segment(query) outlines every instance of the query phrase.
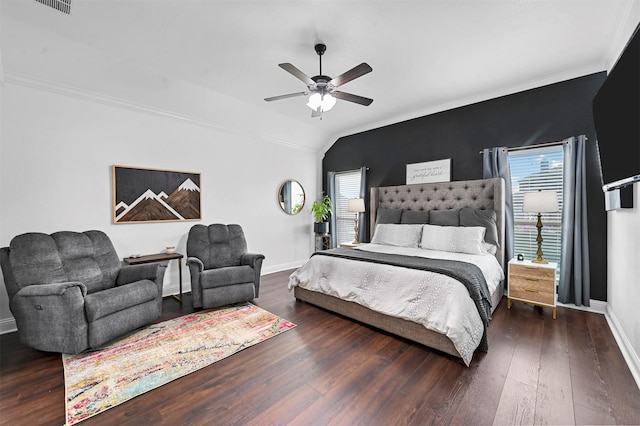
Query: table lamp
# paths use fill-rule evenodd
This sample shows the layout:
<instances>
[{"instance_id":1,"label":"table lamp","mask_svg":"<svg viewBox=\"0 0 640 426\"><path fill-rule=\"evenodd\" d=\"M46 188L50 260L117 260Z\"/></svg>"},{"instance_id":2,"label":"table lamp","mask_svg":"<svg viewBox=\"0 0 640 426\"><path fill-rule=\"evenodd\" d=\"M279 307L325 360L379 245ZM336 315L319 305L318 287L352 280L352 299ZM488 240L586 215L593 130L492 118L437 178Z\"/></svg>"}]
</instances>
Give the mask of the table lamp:
<instances>
[{"instance_id":1,"label":"table lamp","mask_svg":"<svg viewBox=\"0 0 640 426\"><path fill-rule=\"evenodd\" d=\"M538 245L537 252L537 258L531 261L535 263L546 264L549 263L542 258L542 242L543 240L541 232L543 225L541 219L541 213L550 213L558 211L557 195L555 191L543 191L539 190L536 192L528 192L524 194L523 207L523 212L528 213L537 213L537 222L536 226L538 231L536 240Z\"/></svg>"},{"instance_id":2,"label":"table lamp","mask_svg":"<svg viewBox=\"0 0 640 426\"><path fill-rule=\"evenodd\" d=\"M365 208L364 199L360 198L354 199L348 199L348 212L355 212L355 228L354 226L355 234L355 238L352 244L360 244L359 238L358 233L359 235L358 222L360 213L365 212Z\"/></svg>"}]
</instances>

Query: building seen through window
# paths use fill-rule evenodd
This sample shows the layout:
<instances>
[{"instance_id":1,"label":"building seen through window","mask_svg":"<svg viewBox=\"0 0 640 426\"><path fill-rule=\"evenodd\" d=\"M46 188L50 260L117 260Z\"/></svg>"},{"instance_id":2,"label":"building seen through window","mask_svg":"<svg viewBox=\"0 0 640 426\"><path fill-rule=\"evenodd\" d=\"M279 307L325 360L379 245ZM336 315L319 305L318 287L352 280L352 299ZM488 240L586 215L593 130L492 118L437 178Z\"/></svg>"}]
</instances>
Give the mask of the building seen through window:
<instances>
[{"instance_id":1,"label":"building seen through window","mask_svg":"<svg viewBox=\"0 0 640 426\"><path fill-rule=\"evenodd\" d=\"M561 231L563 180L563 153L562 146L554 146L550 147L536 148L508 152L511 177L514 215L514 254L522 253L527 260L536 259L537 241L537 213L523 213L523 205L524 193L538 191L556 191L558 198L558 213L542 213L543 258L548 261L558 263L558 271L560 267Z\"/></svg>"}]
</instances>

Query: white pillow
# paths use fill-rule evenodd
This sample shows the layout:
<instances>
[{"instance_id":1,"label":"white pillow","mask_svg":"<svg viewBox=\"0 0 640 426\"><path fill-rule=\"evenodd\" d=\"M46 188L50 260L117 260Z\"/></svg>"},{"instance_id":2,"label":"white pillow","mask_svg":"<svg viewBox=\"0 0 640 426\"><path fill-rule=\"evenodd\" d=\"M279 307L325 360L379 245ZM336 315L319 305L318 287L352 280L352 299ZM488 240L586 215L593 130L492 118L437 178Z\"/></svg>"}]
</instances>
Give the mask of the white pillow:
<instances>
[{"instance_id":1,"label":"white pillow","mask_svg":"<svg viewBox=\"0 0 640 426\"><path fill-rule=\"evenodd\" d=\"M378 224L375 228L375 233L370 243L406 247L419 247L420 240L422 235L422 231L423 225L419 224Z\"/></svg>"},{"instance_id":2,"label":"white pillow","mask_svg":"<svg viewBox=\"0 0 640 426\"><path fill-rule=\"evenodd\" d=\"M427 249L472 254L485 254L487 253L483 246L484 239L484 235L487 230L483 227L466 227L427 225L423 225L423 231L421 241L421 248Z\"/></svg>"}]
</instances>

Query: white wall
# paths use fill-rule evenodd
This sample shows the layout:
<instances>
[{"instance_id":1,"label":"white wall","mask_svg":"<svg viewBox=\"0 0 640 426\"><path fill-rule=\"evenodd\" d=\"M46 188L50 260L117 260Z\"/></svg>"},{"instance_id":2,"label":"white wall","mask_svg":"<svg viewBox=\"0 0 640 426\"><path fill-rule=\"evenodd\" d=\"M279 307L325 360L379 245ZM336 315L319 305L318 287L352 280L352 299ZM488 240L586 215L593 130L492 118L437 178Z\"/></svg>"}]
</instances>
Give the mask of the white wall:
<instances>
[{"instance_id":1,"label":"white wall","mask_svg":"<svg viewBox=\"0 0 640 426\"><path fill-rule=\"evenodd\" d=\"M612 329L639 386L640 386L640 275L640 183L634 183L634 207L630 209L621 209L613 211L607 213L608 231L608 269L607 278L608 282L607 299L608 303L607 316L610 320Z\"/></svg>"},{"instance_id":2,"label":"white wall","mask_svg":"<svg viewBox=\"0 0 640 426\"><path fill-rule=\"evenodd\" d=\"M607 311L606 315L613 333L637 383L640 388L640 184L636 183L633 188L634 194L634 208L616 210L607 213ZM609 72L622 52L627 42L631 38L640 18L640 2L632 2L628 6L626 22L617 31L617 39L612 47L618 52L608 64Z\"/></svg>"},{"instance_id":3,"label":"white wall","mask_svg":"<svg viewBox=\"0 0 640 426\"><path fill-rule=\"evenodd\" d=\"M181 253L186 253L186 236L190 227L196 223L238 223L243 226L250 251L265 254L263 273L294 267L308 258L313 247L310 205L319 191L320 159L315 151L290 144L278 143L224 127L224 123L214 125L172 117L137 107L98 101L72 93L64 94L4 81L0 88L0 246L7 246L13 236L26 232L82 231L92 229L103 230L110 236L120 257L136 253L154 253L174 244ZM113 225L111 211L112 195L111 168L113 164L201 173L202 221ZM290 216L281 211L276 201L277 190L282 181L290 178L298 180L307 192L307 204L301 214ZM11 328L12 321L5 288L0 285L0 331ZM165 295L178 292L177 262L171 262L165 278ZM183 281L187 291L189 287L188 269L183 267Z\"/></svg>"}]
</instances>

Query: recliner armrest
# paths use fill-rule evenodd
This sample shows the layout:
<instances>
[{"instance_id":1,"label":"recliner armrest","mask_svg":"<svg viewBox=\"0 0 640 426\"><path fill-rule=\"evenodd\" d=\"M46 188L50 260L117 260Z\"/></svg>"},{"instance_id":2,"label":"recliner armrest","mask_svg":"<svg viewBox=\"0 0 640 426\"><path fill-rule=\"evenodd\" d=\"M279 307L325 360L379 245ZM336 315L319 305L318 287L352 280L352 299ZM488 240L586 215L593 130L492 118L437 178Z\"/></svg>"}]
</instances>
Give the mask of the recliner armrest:
<instances>
[{"instance_id":1,"label":"recliner armrest","mask_svg":"<svg viewBox=\"0 0 640 426\"><path fill-rule=\"evenodd\" d=\"M87 293L87 287L82 282L64 282L62 283L56 283L33 285L27 286L19 290L14 297L24 297L47 296L52 296L61 295L65 293L67 289L77 287L79 287L83 298Z\"/></svg>"},{"instance_id":2,"label":"recliner armrest","mask_svg":"<svg viewBox=\"0 0 640 426\"><path fill-rule=\"evenodd\" d=\"M261 254L248 253L244 253L241 258L241 264L244 265L248 265L254 268L255 266L256 261L260 260L261 259L265 259L265 256Z\"/></svg>"},{"instance_id":3,"label":"recliner armrest","mask_svg":"<svg viewBox=\"0 0 640 426\"><path fill-rule=\"evenodd\" d=\"M199 267L199 271L202 272L204 269L204 265L202 261L199 258L195 257L188 257L186 261L186 262L188 266L194 265Z\"/></svg>"},{"instance_id":4,"label":"recliner armrest","mask_svg":"<svg viewBox=\"0 0 640 426\"><path fill-rule=\"evenodd\" d=\"M63 282L62 283L34 284L22 288L11 298L10 308L15 318L21 342L33 348L50 352L78 353L88 347L88 327L84 310L87 293L87 287L81 282Z\"/></svg>"},{"instance_id":5,"label":"recliner armrest","mask_svg":"<svg viewBox=\"0 0 640 426\"><path fill-rule=\"evenodd\" d=\"M132 283L140 280L147 279L156 282L158 280L163 281L164 273L167 267L167 262L161 263L154 263L131 265L124 265L119 272L116 281L116 285L120 285Z\"/></svg>"}]
</instances>

